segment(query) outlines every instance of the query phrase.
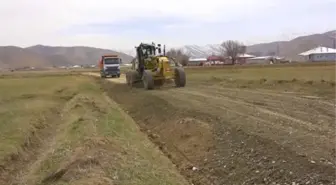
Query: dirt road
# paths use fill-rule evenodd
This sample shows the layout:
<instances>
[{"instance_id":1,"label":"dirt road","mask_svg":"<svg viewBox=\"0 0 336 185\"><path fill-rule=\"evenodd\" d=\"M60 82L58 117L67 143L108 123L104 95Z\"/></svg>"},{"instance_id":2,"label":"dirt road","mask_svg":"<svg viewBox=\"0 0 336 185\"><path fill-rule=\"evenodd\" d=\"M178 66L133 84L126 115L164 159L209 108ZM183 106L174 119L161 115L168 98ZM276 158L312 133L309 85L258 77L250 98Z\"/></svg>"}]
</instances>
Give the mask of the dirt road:
<instances>
[{"instance_id":1,"label":"dirt road","mask_svg":"<svg viewBox=\"0 0 336 185\"><path fill-rule=\"evenodd\" d=\"M160 148L178 167L183 175L190 179L195 184L291 184L295 183L304 184L335 184L335 107L332 101L328 101L302 96L292 93L279 92L267 90L257 90L238 88L233 88L214 85L203 85L196 82L190 81L185 88L176 88L167 86L151 91L146 91L142 88L129 88L125 84L111 83L100 81L111 97L125 109L148 135ZM114 78L107 81L116 81Z\"/></svg>"},{"instance_id":2,"label":"dirt road","mask_svg":"<svg viewBox=\"0 0 336 185\"><path fill-rule=\"evenodd\" d=\"M118 83L121 84L126 83L126 76L123 74L121 74L120 78L107 78L106 80L110 81L114 83ZM100 74L98 73L90 72L86 72L82 74L86 75L100 77Z\"/></svg>"}]
</instances>

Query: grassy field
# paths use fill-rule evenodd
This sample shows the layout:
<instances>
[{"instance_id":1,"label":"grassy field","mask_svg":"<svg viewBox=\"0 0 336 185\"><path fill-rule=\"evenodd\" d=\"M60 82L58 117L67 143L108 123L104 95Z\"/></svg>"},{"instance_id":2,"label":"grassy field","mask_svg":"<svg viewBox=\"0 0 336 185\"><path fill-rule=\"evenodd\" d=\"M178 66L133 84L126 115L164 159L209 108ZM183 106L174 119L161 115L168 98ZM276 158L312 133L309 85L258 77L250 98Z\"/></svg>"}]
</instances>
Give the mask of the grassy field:
<instances>
[{"instance_id":1,"label":"grassy field","mask_svg":"<svg viewBox=\"0 0 336 185\"><path fill-rule=\"evenodd\" d=\"M73 69L69 70L61 69L51 69L53 70L49 70L31 71L12 71L14 72L6 71L0 72L0 79L7 78L22 78L39 77L43 77L48 76L48 77L52 76L71 75L76 75L80 74L84 72L99 72L99 70L97 69Z\"/></svg>"},{"instance_id":2,"label":"grassy field","mask_svg":"<svg viewBox=\"0 0 336 185\"><path fill-rule=\"evenodd\" d=\"M117 104L106 96L101 89L99 84L89 77L77 75L38 76L34 75L29 78L7 78L0 79L0 137L1 141L0 148L0 184L78 184L138 184L155 184L186 184L185 180L179 174L173 165L147 138L138 128L131 118L120 109Z\"/></svg>"}]
</instances>

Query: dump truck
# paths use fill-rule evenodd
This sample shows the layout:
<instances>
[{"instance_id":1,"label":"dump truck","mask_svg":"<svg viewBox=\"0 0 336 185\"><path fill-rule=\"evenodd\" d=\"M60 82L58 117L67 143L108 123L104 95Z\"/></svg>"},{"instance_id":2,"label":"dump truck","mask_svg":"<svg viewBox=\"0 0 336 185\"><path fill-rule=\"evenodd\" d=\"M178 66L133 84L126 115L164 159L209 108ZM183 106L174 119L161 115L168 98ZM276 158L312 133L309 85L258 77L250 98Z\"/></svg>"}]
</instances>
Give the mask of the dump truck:
<instances>
[{"instance_id":1,"label":"dump truck","mask_svg":"<svg viewBox=\"0 0 336 185\"><path fill-rule=\"evenodd\" d=\"M109 76L114 77L120 78L120 65L122 62L121 58L117 55L103 55L100 60L99 63L100 68L100 72L101 78L105 78Z\"/></svg>"}]
</instances>

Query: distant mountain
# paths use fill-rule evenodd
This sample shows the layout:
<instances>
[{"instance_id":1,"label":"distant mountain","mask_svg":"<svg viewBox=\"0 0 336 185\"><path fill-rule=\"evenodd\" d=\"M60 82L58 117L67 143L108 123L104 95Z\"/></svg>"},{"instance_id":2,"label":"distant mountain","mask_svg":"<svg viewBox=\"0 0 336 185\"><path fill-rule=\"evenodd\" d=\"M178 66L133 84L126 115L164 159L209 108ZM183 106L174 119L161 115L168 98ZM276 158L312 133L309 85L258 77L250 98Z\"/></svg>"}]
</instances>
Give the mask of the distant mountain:
<instances>
[{"instance_id":1,"label":"distant mountain","mask_svg":"<svg viewBox=\"0 0 336 185\"><path fill-rule=\"evenodd\" d=\"M32 51L41 55L47 58L51 63L55 65L78 64L96 64L98 61L100 56L104 55L105 54L116 54L120 56L124 63L129 63L132 59L133 57L123 53L112 50L103 49L83 46L67 47L58 47L60 46L54 47L50 46L36 45L37 46L33 46L26 48L27 50Z\"/></svg>"},{"instance_id":2,"label":"distant mountain","mask_svg":"<svg viewBox=\"0 0 336 185\"><path fill-rule=\"evenodd\" d=\"M67 65L72 65L76 64L80 65L91 64L97 64L100 56L106 54L115 54L119 55L122 59L124 63L129 63L133 58L133 57L124 53L119 52L112 50L81 46L69 47L58 47L49 46L37 45L32 47L23 48L12 46L8 46L0 47L0 68L8 68L31 67L45 67Z\"/></svg>"},{"instance_id":3,"label":"distant mountain","mask_svg":"<svg viewBox=\"0 0 336 185\"><path fill-rule=\"evenodd\" d=\"M16 68L28 66L44 66L51 65L51 64L48 60L48 59L34 52L23 48L12 46L3 46L5 47L0 47L0 68Z\"/></svg>"},{"instance_id":4,"label":"distant mountain","mask_svg":"<svg viewBox=\"0 0 336 185\"><path fill-rule=\"evenodd\" d=\"M302 59L297 55L300 53L321 45L322 46L333 48L335 45L336 34L336 30L335 30L324 33L304 36L301 36L289 41L275 41L277 42L264 43L247 46L247 53L261 55L268 55L271 53L277 53L279 50L279 56L283 56L293 60L298 60ZM210 44L205 46L191 45L187 45L181 48L185 52L194 58L201 58L206 57L213 54L217 55L220 54L220 44Z\"/></svg>"},{"instance_id":5,"label":"distant mountain","mask_svg":"<svg viewBox=\"0 0 336 185\"><path fill-rule=\"evenodd\" d=\"M0 68L38 67L43 67L67 65L72 65L77 64L81 65L86 64L97 64L100 56L106 54L118 54L122 59L124 63L129 63L134 57L124 53L111 50L81 46L67 47L35 45L27 48L23 48L12 46L0 46ZM258 44L247 46L247 53L258 55L269 55L269 53L277 53L279 50L279 55L293 60L299 60L301 59L298 54L318 46L335 47L336 29L325 33L301 36L289 41L280 41ZM187 45L180 48L193 58L206 57L213 54L220 54L220 44L210 44L205 46L191 45Z\"/></svg>"}]
</instances>

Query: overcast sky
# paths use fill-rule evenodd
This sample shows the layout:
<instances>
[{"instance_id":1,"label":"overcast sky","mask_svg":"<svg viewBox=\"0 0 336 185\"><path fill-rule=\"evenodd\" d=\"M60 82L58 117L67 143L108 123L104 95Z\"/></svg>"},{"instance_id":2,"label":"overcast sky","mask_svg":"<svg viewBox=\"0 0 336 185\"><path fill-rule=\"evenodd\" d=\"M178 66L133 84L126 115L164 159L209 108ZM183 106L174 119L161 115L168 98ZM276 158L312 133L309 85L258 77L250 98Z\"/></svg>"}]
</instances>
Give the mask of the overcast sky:
<instances>
[{"instance_id":1,"label":"overcast sky","mask_svg":"<svg viewBox=\"0 0 336 185\"><path fill-rule=\"evenodd\" d=\"M287 40L300 35L323 32L336 29L336 0L198 0L169 0L165 1L143 0L21 0L0 0L0 45L15 45L24 47L38 44L49 45L60 45L64 46L81 45L123 50L131 49L141 41L148 42L153 41L171 46L181 46L187 44L196 44L200 45L215 44L227 39L239 40L247 44L279 40Z\"/></svg>"}]
</instances>

